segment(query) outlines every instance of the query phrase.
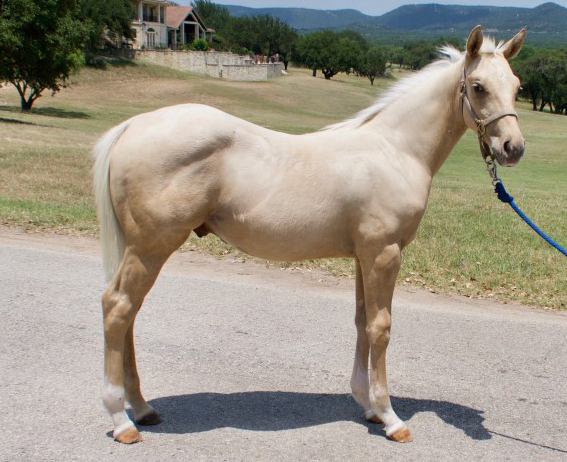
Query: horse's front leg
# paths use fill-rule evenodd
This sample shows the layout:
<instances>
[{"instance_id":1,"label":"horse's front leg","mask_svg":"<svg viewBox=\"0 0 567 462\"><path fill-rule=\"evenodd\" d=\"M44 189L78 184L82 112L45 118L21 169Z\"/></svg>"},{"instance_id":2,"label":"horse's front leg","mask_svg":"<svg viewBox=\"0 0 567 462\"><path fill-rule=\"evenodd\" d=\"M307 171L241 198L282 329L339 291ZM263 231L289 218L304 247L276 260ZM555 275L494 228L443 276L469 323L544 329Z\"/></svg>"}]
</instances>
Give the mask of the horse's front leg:
<instances>
[{"instance_id":1,"label":"horse's front leg","mask_svg":"<svg viewBox=\"0 0 567 462\"><path fill-rule=\"evenodd\" d=\"M359 260L355 258L356 268L356 307L355 324L357 331L357 336L354 361L351 379L350 383L353 397L360 404L364 411L365 418L370 421L376 423L382 423L371 408L369 393L369 386L368 363L370 346L366 329L366 310L362 272Z\"/></svg>"},{"instance_id":2,"label":"horse's front leg","mask_svg":"<svg viewBox=\"0 0 567 462\"><path fill-rule=\"evenodd\" d=\"M370 410L365 409L367 418L374 421L380 421L384 423L387 437L397 442L408 442L412 441L411 433L402 420L397 416L392 407L388 390L386 372L386 352L390 337L391 317L391 306L395 283L401 262L401 251L399 245L394 244L387 247L377 255L359 255L361 277L363 284L366 321L365 332L369 343L370 355L370 373L369 396Z\"/></svg>"}]
</instances>

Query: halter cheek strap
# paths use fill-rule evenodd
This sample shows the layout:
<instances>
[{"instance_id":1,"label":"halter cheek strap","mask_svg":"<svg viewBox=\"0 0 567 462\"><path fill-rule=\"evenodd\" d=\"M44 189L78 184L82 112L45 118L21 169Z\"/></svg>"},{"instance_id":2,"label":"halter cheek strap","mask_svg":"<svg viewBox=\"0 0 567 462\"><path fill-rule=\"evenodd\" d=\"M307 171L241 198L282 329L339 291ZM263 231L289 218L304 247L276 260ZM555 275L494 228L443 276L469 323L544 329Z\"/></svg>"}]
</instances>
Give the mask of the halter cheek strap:
<instances>
[{"instance_id":1,"label":"halter cheek strap","mask_svg":"<svg viewBox=\"0 0 567 462\"><path fill-rule=\"evenodd\" d=\"M518 118L517 112L513 110L502 111L502 112L489 116L484 119L480 119L476 114L470 103L467 93L466 86L466 72L464 72L463 78L461 81L461 100L462 112L466 108L470 117L474 122L477 128L477 134L481 152L485 160L488 158L493 158L492 153L488 144L484 139L486 132L486 127L490 124L499 119L506 116L513 116Z\"/></svg>"},{"instance_id":2,"label":"halter cheek strap","mask_svg":"<svg viewBox=\"0 0 567 462\"><path fill-rule=\"evenodd\" d=\"M502 111L502 112L492 115L484 119L478 118L471 105L466 91L466 85L464 79L461 83L461 103L464 109L466 108L471 118L474 122L476 126L480 137L484 136L486 132L486 127L493 122L503 117L508 116L513 116L517 118L518 116L517 112L513 110Z\"/></svg>"}]
</instances>

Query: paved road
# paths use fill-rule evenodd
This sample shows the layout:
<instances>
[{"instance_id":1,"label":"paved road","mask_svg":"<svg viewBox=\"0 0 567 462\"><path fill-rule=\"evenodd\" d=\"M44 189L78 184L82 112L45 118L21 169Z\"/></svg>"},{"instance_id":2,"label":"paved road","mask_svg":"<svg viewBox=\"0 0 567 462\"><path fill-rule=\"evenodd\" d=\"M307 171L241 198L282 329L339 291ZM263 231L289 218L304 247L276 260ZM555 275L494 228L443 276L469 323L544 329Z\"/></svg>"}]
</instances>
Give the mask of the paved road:
<instances>
[{"instance_id":1,"label":"paved road","mask_svg":"<svg viewBox=\"0 0 567 462\"><path fill-rule=\"evenodd\" d=\"M23 235L0 228L0 455L2 461L275 461L430 461L460 460L481 461L567 461L567 316L486 303L399 290L395 301L392 340L389 352L389 374L394 406L413 431L415 442L406 446L386 441L381 427L365 423L349 394L348 385L354 342L352 281L338 281L311 272L270 269L255 264L216 260L193 253L176 255L160 277L137 321L138 361L146 397L165 416L162 425L143 429L144 443L131 446L119 445L110 436L111 426L100 401L102 374L102 341L99 299L102 289L102 271L94 240Z\"/></svg>"}]
</instances>

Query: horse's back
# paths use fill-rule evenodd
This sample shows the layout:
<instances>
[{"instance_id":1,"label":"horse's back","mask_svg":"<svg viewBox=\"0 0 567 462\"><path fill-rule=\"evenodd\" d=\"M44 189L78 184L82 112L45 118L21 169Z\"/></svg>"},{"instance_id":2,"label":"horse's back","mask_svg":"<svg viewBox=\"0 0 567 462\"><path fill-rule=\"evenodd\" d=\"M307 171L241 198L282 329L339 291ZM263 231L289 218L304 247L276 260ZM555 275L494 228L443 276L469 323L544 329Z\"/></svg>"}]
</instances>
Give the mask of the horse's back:
<instances>
[{"instance_id":1,"label":"horse's back","mask_svg":"<svg viewBox=\"0 0 567 462\"><path fill-rule=\"evenodd\" d=\"M150 161L155 153L161 153L161 155L156 154L156 158L162 158L168 149L178 155L181 149L186 156L201 151L203 145L207 145L212 151L216 147L230 142L233 136L240 131L251 133L267 132L269 130L233 116L213 107L197 104L185 104L166 107L133 117L130 126L117 143L115 150L120 152L120 145L127 146L125 152L115 153L113 157L126 155L134 157L139 161L143 161L145 157Z\"/></svg>"}]
</instances>

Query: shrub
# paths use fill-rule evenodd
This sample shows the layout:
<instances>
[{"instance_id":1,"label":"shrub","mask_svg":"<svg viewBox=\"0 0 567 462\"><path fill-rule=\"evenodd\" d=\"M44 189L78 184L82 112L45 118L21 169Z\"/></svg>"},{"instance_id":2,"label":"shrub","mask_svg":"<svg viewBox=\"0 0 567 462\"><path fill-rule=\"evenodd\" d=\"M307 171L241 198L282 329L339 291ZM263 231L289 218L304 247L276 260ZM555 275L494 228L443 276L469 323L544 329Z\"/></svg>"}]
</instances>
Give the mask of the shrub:
<instances>
[{"instance_id":1,"label":"shrub","mask_svg":"<svg viewBox=\"0 0 567 462\"><path fill-rule=\"evenodd\" d=\"M209 45L207 41L203 39L198 39L194 40L191 46L191 49L197 51L206 51L209 49Z\"/></svg>"}]
</instances>

